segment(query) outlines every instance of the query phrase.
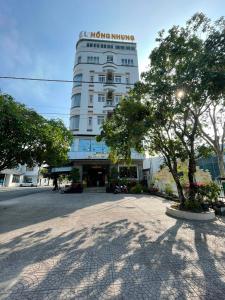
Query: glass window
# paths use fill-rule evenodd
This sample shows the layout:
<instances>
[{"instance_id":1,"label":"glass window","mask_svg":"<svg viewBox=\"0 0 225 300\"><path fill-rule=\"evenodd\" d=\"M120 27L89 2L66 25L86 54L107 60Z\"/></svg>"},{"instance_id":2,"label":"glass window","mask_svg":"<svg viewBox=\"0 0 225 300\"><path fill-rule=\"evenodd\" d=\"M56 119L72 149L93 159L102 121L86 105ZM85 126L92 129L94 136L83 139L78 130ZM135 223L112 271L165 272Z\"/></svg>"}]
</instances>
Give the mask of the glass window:
<instances>
[{"instance_id":1,"label":"glass window","mask_svg":"<svg viewBox=\"0 0 225 300\"><path fill-rule=\"evenodd\" d=\"M82 74L77 74L76 76L75 74L73 81L74 79L74 87L79 86L83 85L82 84Z\"/></svg>"},{"instance_id":2,"label":"glass window","mask_svg":"<svg viewBox=\"0 0 225 300\"><path fill-rule=\"evenodd\" d=\"M20 181L20 176L18 175L13 175L12 182L13 183L19 183Z\"/></svg>"},{"instance_id":3,"label":"glass window","mask_svg":"<svg viewBox=\"0 0 225 300\"><path fill-rule=\"evenodd\" d=\"M102 125L104 121L104 116L99 116L98 115L97 120L98 125Z\"/></svg>"},{"instance_id":4,"label":"glass window","mask_svg":"<svg viewBox=\"0 0 225 300\"><path fill-rule=\"evenodd\" d=\"M93 95L90 95L89 98L89 105L93 105Z\"/></svg>"},{"instance_id":5,"label":"glass window","mask_svg":"<svg viewBox=\"0 0 225 300\"><path fill-rule=\"evenodd\" d=\"M74 115L76 116L72 116L70 119L70 129L73 130L79 130L79 124L80 116L78 115Z\"/></svg>"},{"instance_id":6,"label":"glass window","mask_svg":"<svg viewBox=\"0 0 225 300\"><path fill-rule=\"evenodd\" d=\"M101 82L105 82L106 77L104 76L106 75L99 75L98 78L99 80L97 81Z\"/></svg>"},{"instance_id":7,"label":"glass window","mask_svg":"<svg viewBox=\"0 0 225 300\"><path fill-rule=\"evenodd\" d=\"M114 99L116 104L118 104L120 102L121 96L119 95L115 95Z\"/></svg>"},{"instance_id":8,"label":"glass window","mask_svg":"<svg viewBox=\"0 0 225 300\"><path fill-rule=\"evenodd\" d=\"M89 43L88 42L86 46L89 47Z\"/></svg>"},{"instance_id":9,"label":"glass window","mask_svg":"<svg viewBox=\"0 0 225 300\"><path fill-rule=\"evenodd\" d=\"M123 166L119 166L119 177L122 178L137 178L137 167L135 166L129 167Z\"/></svg>"},{"instance_id":10,"label":"glass window","mask_svg":"<svg viewBox=\"0 0 225 300\"><path fill-rule=\"evenodd\" d=\"M113 62L113 56L111 55L107 55L107 62Z\"/></svg>"},{"instance_id":11,"label":"glass window","mask_svg":"<svg viewBox=\"0 0 225 300\"><path fill-rule=\"evenodd\" d=\"M78 59L78 63L81 63L81 56L79 56Z\"/></svg>"},{"instance_id":12,"label":"glass window","mask_svg":"<svg viewBox=\"0 0 225 300\"><path fill-rule=\"evenodd\" d=\"M103 94L98 94L98 102L104 102L105 100L105 95Z\"/></svg>"},{"instance_id":13,"label":"glass window","mask_svg":"<svg viewBox=\"0 0 225 300\"><path fill-rule=\"evenodd\" d=\"M91 150L91 141L86 139L80 139L79 142L79 151L84 152L90 152Z\"/></svg>"},{"instance_id":14,"label":"glass window","mask_svg":"<svg viewBox=\"0 0 225 300\"><path fill-rule=\"evenodd\" d=\"M94 76L92 74L90 77L90 82L94 82Z\"/></svg>"},{"instance_id":15,"label":"glass window","mask_svg":"<svg viewBox=\"0 0 225 300\"><path fill-rule=\"evenodd\" d=\"M129 77L126 77L126 84L129 84Z\"/></svg>"},{"instance_id":16,"label":"glass window","mask_svg":"<svg viewBox=\"0 0 225 300\"><path fill-rule=\"evenodd\" d=\"M79 93L72 96L72 103L71 107L79 107L80 106L81 94L82 93Z\"/></svg>"},{"instance_id":17,"label":"glass window","mask_svg":"<svg viewBox=\"0 0 225 300\"><path fill-rule=\"evenodd\" d=\"M102 142L98 142L94 140L91 140L91 151L94 152L98 153L102 153Z\"/></svg>"},{"instance_id":18,"label":"glass window","mask_svg":"<svg viewBox=\"0 0 225 300\"><path fill-rule=\"evenodd\" d=\"M92 117L88 117L88 129L91 129L92 127Z\"/></svg>"},{"instance_id":19,"label":"glass window","mask_svg":"<svg viewBox=\"0 0 225 300\"><path fill-rule=\"evenodd\" d=\"M115 82L117 83L121 83L121 76L115 76Z\"/></svg>"}]
</instances>

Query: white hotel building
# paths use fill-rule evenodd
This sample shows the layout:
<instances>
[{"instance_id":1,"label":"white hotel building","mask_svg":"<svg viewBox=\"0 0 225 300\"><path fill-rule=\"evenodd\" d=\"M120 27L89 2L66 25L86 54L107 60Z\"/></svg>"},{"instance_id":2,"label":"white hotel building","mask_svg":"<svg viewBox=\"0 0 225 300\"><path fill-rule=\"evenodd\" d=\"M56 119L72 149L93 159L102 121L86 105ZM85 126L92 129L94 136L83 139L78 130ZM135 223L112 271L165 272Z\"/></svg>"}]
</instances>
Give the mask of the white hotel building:
<instances>
[{"instance_id":1,"label":"white hotel building","mask_svg":"<svg viewBox=\"0 0 225 300\"><path fill-rule=\"evenodd\" d=\"M95 136L100 134L102 123L105 119L114 109L122 97L126 95L135 82L139 80L137 53L136 44L133 36L81 32L79 39L76 45L76 52L73 73L73 78L74 82L72 92L70 116L70 129L74 136L74 141L69 156L73 163L74 167L79 168L82 180L86 182L88 186L104 186L107 182L108 175L112 164L108 158L108 154L109 150L104 142L96 142ZM143 156L133 151L132 155L133 161L133 166L129 169L122 165L117 165L118 170L121 177L141 179Z\"/></svg>"}]
</instances>

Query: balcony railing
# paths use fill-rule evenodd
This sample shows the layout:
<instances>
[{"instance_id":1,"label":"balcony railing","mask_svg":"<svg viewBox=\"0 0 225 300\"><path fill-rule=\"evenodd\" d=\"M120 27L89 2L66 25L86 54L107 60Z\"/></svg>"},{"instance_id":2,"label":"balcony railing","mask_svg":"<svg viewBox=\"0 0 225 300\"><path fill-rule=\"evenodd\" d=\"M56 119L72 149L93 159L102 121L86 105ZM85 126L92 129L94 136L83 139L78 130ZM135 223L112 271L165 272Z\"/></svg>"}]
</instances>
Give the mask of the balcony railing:
<instances>
[{"instance_id":1,"label":"balcony railing","mask_svg":"<svg viewBox=\"0 0 225 300\"><path fill-rule=\"evenodd\" d=\"M105 106L110 107L114 107L115 105L114 101L112 100L106 100L105 105L103 106L107 107Z\"/></svg>"}]
</instances>

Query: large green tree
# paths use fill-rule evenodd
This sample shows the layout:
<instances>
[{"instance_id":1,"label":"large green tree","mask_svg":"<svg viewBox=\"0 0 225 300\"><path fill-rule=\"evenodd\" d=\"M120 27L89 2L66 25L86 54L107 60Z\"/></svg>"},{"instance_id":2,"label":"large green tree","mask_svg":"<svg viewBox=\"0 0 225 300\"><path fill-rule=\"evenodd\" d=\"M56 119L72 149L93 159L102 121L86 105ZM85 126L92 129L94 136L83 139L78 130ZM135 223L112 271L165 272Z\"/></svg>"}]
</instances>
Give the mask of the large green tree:
<instances>
[{"instance_id":1,"label":"large green tree","mask_svg":"<svg viewBox=\"0 0 225 300\"><path fill-rule=\"evenodd\" d=\"M1 94L0 97L0 170L16 167L19 164L26 164L30 165L46 163L50 165L59 165L67 161L67 154L72 141L72 136L69 130L64 125L61 120L48 120L43 117L34 111L28 108L24 105L17 102L9 95Z\"/></svg>"},{"instance_id":2,"label":"large green tree","mask_svg":"<svg viewBox=\"0 0 225 300\"><path fill-rule=\"evenodd\" d=\"M150 66L148 71L142 74L142 81L136 85L129 97L134 101L124 100L129 102L129 107L122 102L115 111L115 115L110 118L104 125L101 137L105 139L114 154L129 155L131 146L140 149L141 141L151 149L158 153L162 154L172 174L177 185L181 203L184 203L183 196L180 190L176 164L178 159L188 159L188 174L190 190L189 195L189 200L195 201L196 192L195 183L196 161L199 154L198 149L201 145L201 139L200 120L212 103L221 101L224 97L224 71L219 68L217 62L224 63L225 55L221 55L217 47L223 52L224 47L223 28L224 21L222 18L213 23L204 15L200 13L193 16L184 27L174 26L166 34L162 30L156 40L159 44L152 52L150 56ZM209 56L209 49L213 42L215 50L214 54Z\"/></svg>"}]
</instances>

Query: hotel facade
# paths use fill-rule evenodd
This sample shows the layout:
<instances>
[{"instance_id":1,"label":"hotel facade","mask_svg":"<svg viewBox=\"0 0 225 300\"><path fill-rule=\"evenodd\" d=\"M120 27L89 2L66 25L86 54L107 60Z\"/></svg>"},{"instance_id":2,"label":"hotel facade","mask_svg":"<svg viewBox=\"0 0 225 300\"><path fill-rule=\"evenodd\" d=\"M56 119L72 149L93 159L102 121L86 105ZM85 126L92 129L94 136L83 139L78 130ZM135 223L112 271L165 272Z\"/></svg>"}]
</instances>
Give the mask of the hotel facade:
<instances>
[{"instance_id":1,"label":"hotel facade","mask_svg":"<svg viewBox=\"0 0 225 300\"><path fill-rule=\"evenodd\" d=\"M96 141L96 136L100 134L102 124L109 114L111 114L116 106L120 101L122 97L126 96L129 91L139 79L137 52L136 44L132 35L107 34L98 32L81 32L78 40L76 44L76 51L73 72L73 83L70 114L70 129L74 136L72 147L69 153L69 157L74 167L80 170L81 180L91 187L96 186L106 186L110 170L113 166L108 158L109 150L105 143ZM133 165L129 168L119 164L115 166L118 170L120 178L130 178L140 180L142 175L142 170L143 156L132 150Z\"/></svg>"}]
</instances>

